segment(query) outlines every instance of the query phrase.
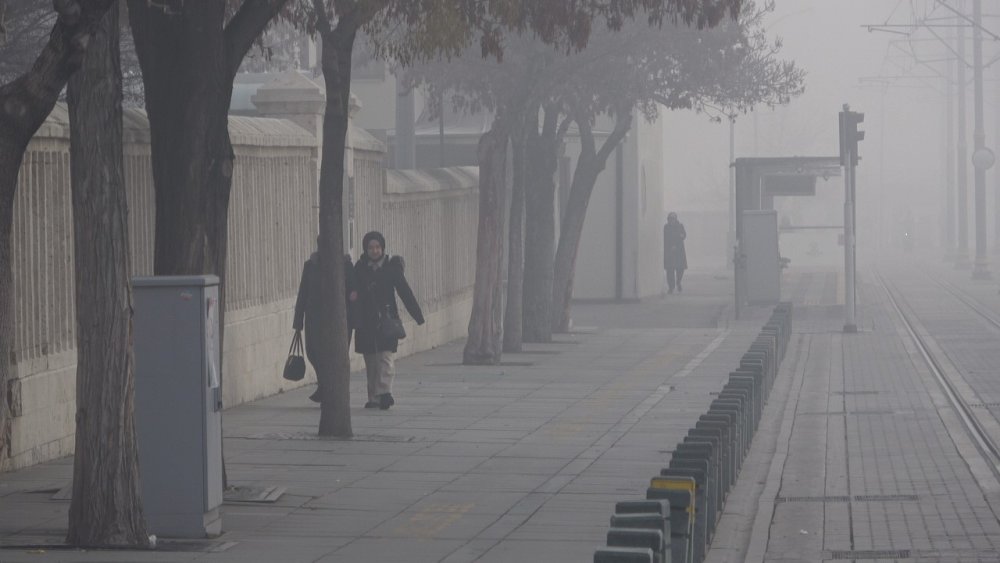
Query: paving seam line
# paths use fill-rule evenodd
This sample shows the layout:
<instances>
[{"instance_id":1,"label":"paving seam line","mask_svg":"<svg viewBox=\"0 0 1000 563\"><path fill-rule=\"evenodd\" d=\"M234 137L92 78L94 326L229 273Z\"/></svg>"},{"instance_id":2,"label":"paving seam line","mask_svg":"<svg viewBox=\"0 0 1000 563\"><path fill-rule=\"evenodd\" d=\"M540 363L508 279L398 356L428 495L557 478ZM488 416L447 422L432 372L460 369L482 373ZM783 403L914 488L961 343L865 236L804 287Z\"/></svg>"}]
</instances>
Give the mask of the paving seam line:
<instances>
[{"instance_id":1,"label":"paving seam line","mask_svg":"<svg viewBox=\"0 0 1000 563\"><path fill-rule=\"evenodd\" d=\"M689 375L710 355L724 342L731 332L731 329L727 328L722 331L708 346L694 358L688 362L685 366L672 377L676 378L683 378Z\"/></svg>"},{"instance_id":2,"label":"paving seam line","mask_svg":"<svg viewBox=\"0 0 1000 563\"><path fill-rule=\"evenodd\" d=\"M804 379L805 368L808 364L809 350L812 337L806 334L800 336L798 346L805 346L805 353L799 355L793 373L792 385L785 403L782 423L775 450L768 473L765 487L757 501L757 511L751 530L750 541L744 561L746 563L762 563L766 554L769 536L769 531L775 507L774 499L777 497L781 483L780 477L788 456L794 421L794 416ZM837 338L834 345L840 342Z\"/></svg>"}]
</instances>

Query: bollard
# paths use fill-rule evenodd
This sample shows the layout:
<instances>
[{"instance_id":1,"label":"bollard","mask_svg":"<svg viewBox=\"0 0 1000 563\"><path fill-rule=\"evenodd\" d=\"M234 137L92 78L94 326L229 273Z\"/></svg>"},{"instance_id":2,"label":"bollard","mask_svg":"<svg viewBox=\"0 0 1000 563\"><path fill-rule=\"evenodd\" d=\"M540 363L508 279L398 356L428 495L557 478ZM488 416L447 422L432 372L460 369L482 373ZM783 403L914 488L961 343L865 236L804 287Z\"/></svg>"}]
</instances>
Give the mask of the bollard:
<instances>
[{"instance_id":1,"label":"bollard","mask_svg":"<svg viewBox=\"0 0 1000 563\"><path fill-rule=\"evenodd\" d=\"M671 524L671 514L672 508L669 500L663 499L655 500L648 499L644 500L620 501L615 504L615 515L640 514L657 514L663 521L662 530L664 533L665 549L665 553L669 553L669 548L676 524Z\"/></svg>"},{"instance_id":2,"label":"bollard","mask_svg":"<svg viewBox=\"0 0 1000 563\"><path fill-rule=\"evenodd\" d=\"M717 518L721 510L719 484L717 465L712 461L711 452L698 446L707 446L711 448L710 444L688 444L686 448L674 450L667 470L682 469L691 469L699 471L706 471L703 496L705 500L704 511L705 531L706 543L711 542Z\"/></svg>"},{"instance_id":3,"label":"bollard","mask_svg":"<svg viewBox=\"0 0 1000 563\"><path fill-rule=\"evenodd\" d=\"M726 476L727 489L735 484L736 472L735 458L738 454L739 438L735 421L736 417L731 413L724 413L710 411L700 416L695 429L700 431L702 423L711 423L723 430L723 443L720 462L724 468Z\"/></svg>"},{"instance_id":4,"label":"bollard","mask_svg":"<svg viewBox=\"0 0 1000 563\"><path fill-rule=\"evenodd\" d=\"M673 563L689 563L693 562L694 534L694 514L696 505L697 485L695 479L688 477L655 477L651 479L650 486L647 490L647 499L654 500L666 500L670 503L671 521L671 555Z\"/></svg>"},{"instance_id":5,"label":"bollard","mask_svg":"<svg viewBox=\"0 0 1000 563\"><path fill-rule=\"evenodd\" d=\"M737 433L740 438L738 450L734 460L738 473L752 437L752 430L748 420L747 411L742 394L733 392L722 392L710 405L709 413L724 413L735 417L737 427Z\"/></svg>"},{"instance_id":6,"label":"bollard","mask_svg":"<svg viewBox=\"0 0 1000 563\"><path fill-rule=\"evenodd\" d=\"M752 380L734 380L733 377L741 377L740 373L732 372L730 378L719 396L731 399L735 396L742 395L746 407L747 433L749 440L752 440L759 421L759 411L757 405L757 399Z\"/></svg>"},{"instance_id":7,"label":"bollard","mask_svg":"<svg viewBox=\"0 0 1000 563\"><path fill-rule=\"evenodd\" d=\"M702 442L707 438L718 436L719 440L716 453L718 468L720 499L722 503L729 491L732 475L731 462L732 446L728 424L724 422L704 420L702 414L694 429L689 430L688 435L683 439L684 443Z\"/></svg>"},{"instance_id":8,"label":"bollard","mask_svg":"<svg viewBox=\"0 0 1000 563\"><path fill-rule=\"evenodd\" d=\"M661 476L674 478L679 477L695 478L696 492L694 496L694 510L692 514L693 522L692 549L693 557L692 561L696 563L702 561L707 545L708 509L706 485L707 481L707 462L702 462L704 466L700 469L681 467L675 467L661 469Z\"/></svg>"},{"instance_id":9,"label":"bollard","mask_svg":"<svg viewBox=\"0 0 1000 563\"><path fill-rule=\"evenodd\" d=\"M664 553L668 540L670 531L669 526L669 520L665 519L662 514L649 512L651 513L640 513L614 514L610 520L611 528L616 529L629 529L654 530L659 533L660 543L658 546L650 546L658 558ZM632 547L645 547L640 544ZM609 542L608 546L613 546Z\"/></svg>"},{"instance_id":10,"label":"bollard","mask_svg":"<svg viewBox=\"0 0 1000 563\"><path fill-rule=\"evenodd\" d=\"M744 451L744 457L749 447L749 443L752 439L755 428L754 423L754 412L751 393L745 388L730 387L728 384L719 394L717 401L721 400L738 401L741 414L743 417L743 430L747 438Z\"/></svg>"},{"instance_id":11,"label":"bollard","mask_svg":"<svg viewBox=\"0 0 1000 563\"><path fill-rule=\"evenodd\" d=\"M596 549L594 556L593 563L652 563L655 561L653 552L647 548L609 547L605 547Z\"/></svg>"},{"instance_id":12,"label":"bollard","mask_svg":"<svg viewBox=\"0 0 1000 563\"><path fill-rule=\"evenodd\" d=\"M751 430L755 431L758 425L760 417L760 407L758 391L758 387L753 376L746 376L732 372L724 389L729 390L742 390L746 391L750 409L752 413L752 421Z\"/></svg>"},{"instance_id":13,"label":"bollard","mask_svg":"<svg viewBox=\"0 0 1000 563\"><path fill-rule=\"evenodd\" d=\"M643 548L649 549L653 552L654 560L658 563L663 563L664 545L663 531L656 529L626 528L618 528L612 527L607 534L607 547Z\"/></svg>"},{"instance_id":14,"label":"bollard","mask_svg":"<svg viewBox=\"0 0 1000 563\"><path fill-rule=\"evenodd\" d=\"M696 454L709 461L712 492L715 497L716 509L720 511L726 475L722 458L723 443L718 429L696 427L689 430L687 435L675 448L673 455L684 454L690 458L689 454Z\"/></svg>"}]
</instances>

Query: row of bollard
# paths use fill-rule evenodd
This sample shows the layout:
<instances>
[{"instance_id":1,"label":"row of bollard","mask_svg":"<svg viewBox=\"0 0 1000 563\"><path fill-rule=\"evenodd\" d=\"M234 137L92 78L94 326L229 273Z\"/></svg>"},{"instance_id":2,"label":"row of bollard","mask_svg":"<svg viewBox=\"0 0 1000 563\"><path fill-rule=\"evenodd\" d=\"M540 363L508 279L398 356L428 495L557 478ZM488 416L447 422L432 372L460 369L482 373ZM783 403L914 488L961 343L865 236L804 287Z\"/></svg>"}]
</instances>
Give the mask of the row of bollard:
<instances>
[{"instance_id":1,"label":"row of bollard","mask_svg":"<svg viewBox=\"0 0 1000 563\"><path fill-rule=\"evenodd\" d=\"M661 470L660 475L652 478L644 500L617 502L611 519L605 547L596 549L593 563L701 563L711 543L729 491L735 484L786 350L792 329L792 303L784 302L776 306L771 316L710 406L673 451L668 467Z\"/></svg>"}]
</instances>

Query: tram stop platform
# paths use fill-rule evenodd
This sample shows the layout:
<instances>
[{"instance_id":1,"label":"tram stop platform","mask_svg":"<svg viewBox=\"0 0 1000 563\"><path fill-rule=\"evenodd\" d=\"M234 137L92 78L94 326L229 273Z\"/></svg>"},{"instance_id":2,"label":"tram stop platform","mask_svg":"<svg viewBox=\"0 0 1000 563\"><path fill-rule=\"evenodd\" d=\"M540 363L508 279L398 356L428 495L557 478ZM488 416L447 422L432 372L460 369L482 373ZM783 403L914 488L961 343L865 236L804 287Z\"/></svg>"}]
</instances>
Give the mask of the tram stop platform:
<instances>
[{"instance_id":1,"label":"tram stop platform","mask_svg":"<svg viewBox=\"0 0 1000 563\"><path fill-rule=\"evenodd\" d=\"M225 456L230 486L267 492L259 498L229 499L222 507L223 535L205 540L160 540L158 551L79 550L62 547L69 504L61 494L72 476L71 457L0 475L0 561L425 562L591 562L604 546L617 503L645 498L652 479L670 465L678 445L716 401L774 311L768 307L749 308L735 321L732 312L732 280L726 272L691 272L685 278L685 292L635 303L575 303L575 330L544 344L528 344L496 366L461 366L461 341L396 361L395 404L389 411L366 410L364 373L352 375L353 440L333 440L316 437L319 413L309 386L225 411ZM992 467L949 403L875 275L859 277L859 333L843 334L842 281L835 272L785 272L783 299L792 303L792 330L747 452L718 512L706 561L997 561L1000 528L995 511L1000 487ZM954 326L947 318L917 330Z\"/></svg>"}]
</instances>

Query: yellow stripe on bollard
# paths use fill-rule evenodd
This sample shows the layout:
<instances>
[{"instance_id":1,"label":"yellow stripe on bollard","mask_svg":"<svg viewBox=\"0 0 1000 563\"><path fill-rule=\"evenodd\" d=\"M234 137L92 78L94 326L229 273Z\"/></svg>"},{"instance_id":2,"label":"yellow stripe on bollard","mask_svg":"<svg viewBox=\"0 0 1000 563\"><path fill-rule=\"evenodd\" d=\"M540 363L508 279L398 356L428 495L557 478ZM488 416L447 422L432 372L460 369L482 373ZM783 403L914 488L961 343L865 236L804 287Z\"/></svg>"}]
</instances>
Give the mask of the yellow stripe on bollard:
<instances>
[{"instance_id":1,"label":"yellow stripe on bollard","mask_svg":"<svg viewBox=\"0 0 1000 563\"><path fill-rule=\"evenodd\" d=\"M690 493L691 501L687 510L689 514L695 514L696 486L695 478L673 477L653 477L650 482L650 488L655 489L684 491Z\"/></svg>"}]
</instances>

